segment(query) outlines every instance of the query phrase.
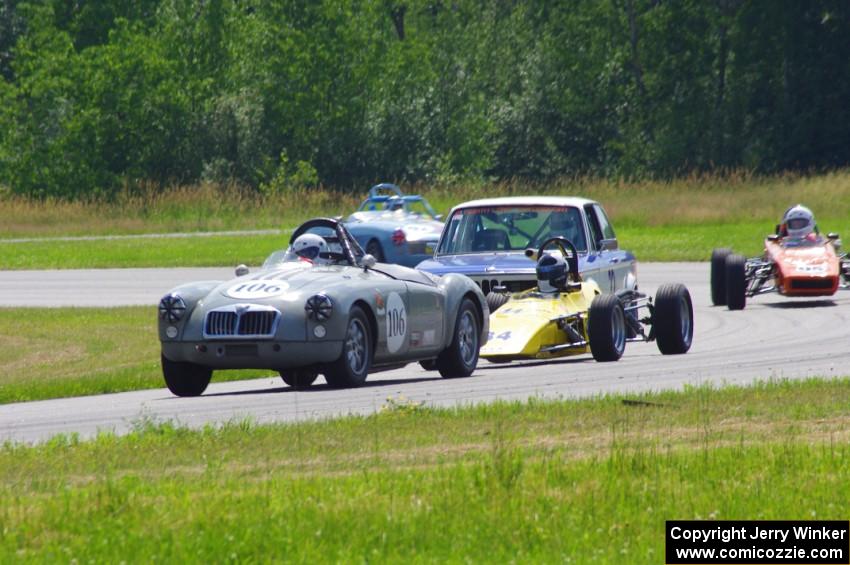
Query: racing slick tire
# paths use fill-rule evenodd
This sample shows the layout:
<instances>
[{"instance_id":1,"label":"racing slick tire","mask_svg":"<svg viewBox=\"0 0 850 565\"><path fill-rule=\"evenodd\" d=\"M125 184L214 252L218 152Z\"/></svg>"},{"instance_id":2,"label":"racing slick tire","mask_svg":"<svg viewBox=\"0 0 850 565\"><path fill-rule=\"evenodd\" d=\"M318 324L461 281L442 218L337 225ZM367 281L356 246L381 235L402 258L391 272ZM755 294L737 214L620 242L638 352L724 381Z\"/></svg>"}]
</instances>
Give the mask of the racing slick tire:
<instances>
[{"instance_id":1,"label":"racing slick tire","mask_svg":"<svg viewBox=\"0 0 850 565\"><path fill-rule=\"evenodd\" d=\"M596 361L603 362L618 361L624 353L627 331L624 310L621 302L615 295L605 294L594 297L588 312L588 339L592 355Z\"/></svg>"},{"instance_id":2,"label":"racing slick tire","mask_svg":"<svg viewBox=\"0 0 850 565\"><path fill-rule=\"evenodd\" d=\"M653 325L658 348L662 354L684 354L690 349L693 337L693 306L690 294L685 285L678 283L661 285L656 294L653 315Z\"/></svg>"},{"instance_id":3,"label":"racing slick tire","mask_svg":"<svg viewBox=\"0 0 850 565\"><path fill-rule=\"evenodd\" d=\"M365 382L370 368L373 354L372 334L369 321L363 310L358 306L353 306L350 313L343 344L343 348L339 358L325 367L324 374L328 385L334 388L347 388L360 386Z\"/></svg>"},{"instance_id":4,"label":"racing slick tire","mask_svg":"<svg viewBox=\"0 0 850 565\"><path fill-rule=\"evenodd\" d=\"M486 300L489 310L491 314L497 310L507 302L509 298L509 294L502 292L496 292L490 291L486 296Z\"/></svg>"},{"instance_id":5,"label":"racing slick tire","mask_svg":"<svg viewBox=\"0 0 850 565\"><path fill-rule=\"evenodd\" d=\"M168 389L177 396L184 397L200 396L206 389L211 379L213 369L192 363L186 362L179 362L171 361L161 354L161 362L163 375Z\"/></svg>"},{"instance_id":6,"label":"racing slick tire","mask_svg":"<svg viewBox=\"0 0 850 565\"><path fill-rule=\"evenodd\" d=\"M310 387L317 378L319 373L314 369L300 368L298 369L281 370L279 373L284 383L295 389L304 389Z\"/></svg>"},{"instance_id":7,"label":"racing slick tire","mask_svg":"<svg viewBox=\"0 0 850 565\"><path fill-rule=\"evenodd\" d=\"M373 255L377 263L385 263L385 256L380 242L375 239L371 239L366 246L365 253Z\"/></svg>"},{"instance_id":8,"label":"racing slick tire","mask_svg":"<svg viewBox=\"0 0 850 565\"><path fill-rule=\"evenodd\" d=\"M746 265L746 260L744 256L734 254L727 256L725 265L726 285L726 303L729 310L744 310L746 303L746 288L747 286L745 269Z\"/></svg>"},{"instance_id":9,"label":"racing slick tire","mask_svg":"<svg viewBox=\"0 0 850 565\"><path fill-rule=\"evenodd\" d=\"M479 356L480 340L480 326L478 318L478 312L472 301L468 298L464 298L460 305L451 343L436 359L436 367L443 378L456 378L469 376L476 368Z\"/></svg>"},{"instance_id":10,"label":"racing slick tire","mask_svg":"<svg viewBox=\"0 0 850 565\"><path fill-rule=\"evenodd\" d=\"M713 305L718 306L726 305L726 258L732 253L731 249L725 248L717 248L712 251L710 273L711 297Z\"/></svg>"}]
</instances>

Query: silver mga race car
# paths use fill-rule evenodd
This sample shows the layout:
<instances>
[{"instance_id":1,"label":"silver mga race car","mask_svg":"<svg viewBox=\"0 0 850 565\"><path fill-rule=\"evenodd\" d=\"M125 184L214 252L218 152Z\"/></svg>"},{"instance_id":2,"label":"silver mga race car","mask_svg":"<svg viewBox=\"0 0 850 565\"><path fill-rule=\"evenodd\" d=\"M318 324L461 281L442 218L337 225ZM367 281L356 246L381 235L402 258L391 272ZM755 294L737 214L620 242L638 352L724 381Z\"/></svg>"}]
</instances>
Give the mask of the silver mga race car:
<instances>
[{"instance_id":1,"label":"silver mga race car","mask_svg":"<svg viewBox=\"0 0 850 565\"><path fill-rule=\"evenodd\" d=\"M243 275L227 282L205 281L178 286L161 299L159 306L159 329L162 369L166 385L177 396L197 396L204 392L215 369L253 368L278 370L285 383L295 387L309 387L321 372L331 387L351 387L361 385L373 367L395 367L418 361L426 368L438 370L443 377L464 377L470 375L477 366L479 347L487 341L489 313L483 293L471 279L455 273L440 277L401 266L378 263L362 250L340 221L318 217L303 224L292 234L289 249L272 254L258 272Z\"/></svg>"}]
</instances>

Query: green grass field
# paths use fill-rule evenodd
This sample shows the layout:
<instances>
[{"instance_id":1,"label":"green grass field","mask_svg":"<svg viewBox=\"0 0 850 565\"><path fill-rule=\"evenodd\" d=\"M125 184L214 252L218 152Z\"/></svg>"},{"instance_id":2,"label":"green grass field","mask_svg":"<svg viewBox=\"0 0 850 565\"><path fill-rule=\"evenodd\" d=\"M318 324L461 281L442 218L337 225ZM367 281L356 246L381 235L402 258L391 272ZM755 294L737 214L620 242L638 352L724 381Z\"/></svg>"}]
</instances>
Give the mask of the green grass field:
<instances>
[{"instance_id":1,"label":"green grass field","mask_svg":"<svg viewBox=\"0 0 850 565\"><path fill-rule=\"evenodd\" d=\"M1 562L211 562L598 562L663 563L665 519L846 519L846 502L850 497L850 379L767 383L745 388L694 388L678 393L602 398L578 401L506 403L451 410L426 409L401 399L391 399L380 414L314 423L262 426L240 422L193 432L165 423L141 422L128 437L101 436L85 443L65 436L35 447L5 445L0 451L0 553Z\"/></svg>"},{"instance_id":2,"label":"green grass field","mask_svg":"<svg viewBox=\"0 0 850 565\"><path fill-rule=\"evenodd\" d=\"M159 344L156 331L156 309L152 307L127 307L123 308L65 308L49 309L27 308L0 308L0 404L4 403L96 394L164 387L159 362ZM272 372L249 371L223 371L216 373L216 380L232 380L263 375L275 376Z\"/></svg>"},{"instance_id":3,"label":"green grass field","mask_svg":"<svg viewBox=\"0 0 850 565\"><path fill-rule=\"evenodd\" d=\"M184 266L230 266L242 263L257 265L273 251L286 246L289 235L221 236L206 238L9 242L4 239L94 235L117 235L257 229L292 229L309 217L346 215L355 209L363 195L322 190L300 191L267 198L243 189L204 185L157 192L125 194L110 202L36 201L11 197L0 198L0 217L8 219L0 229L0 269ZM517 182L483 185L405 187L408 192L422 192L440 213L446 213L454 204L476 198L530 194L586 196L602 202L612 217L622 247L635 252L640 261L708 260L713 247L732 247L748 255L759 253L763 240L788 206L802 202L813 208L823 230L847 233L850 228L850 170L815 176L753 177L741 174L685 178L667 182L615 182L591 179L565 179L544 185Z\"/></svg>"}]
</instances>

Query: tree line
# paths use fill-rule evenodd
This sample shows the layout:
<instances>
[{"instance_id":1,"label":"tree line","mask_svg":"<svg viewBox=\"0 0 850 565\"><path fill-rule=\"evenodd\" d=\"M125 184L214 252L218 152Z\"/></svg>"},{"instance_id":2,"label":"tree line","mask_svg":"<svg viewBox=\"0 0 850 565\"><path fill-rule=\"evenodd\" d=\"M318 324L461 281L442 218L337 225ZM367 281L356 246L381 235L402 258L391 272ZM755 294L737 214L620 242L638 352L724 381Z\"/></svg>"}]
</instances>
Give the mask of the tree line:
<instances>
[{"instance_id":1,"label":"tree line","mask_svg":"<svg viewBox=\"0 0 850 565\"><path fill-rule=\"evenodd\" d=\"M160 187L204 181L234 182L266 191L319 184L358 189L375 180L442 182L518 178L541 180L574 175L661 177L727 167L767 172L842 167L850 161L850 8L846 1L750 0L179 0L0 0L0 186L23 195L72 197L104 195L141 183Z\"/></svg>"}]
</instances>

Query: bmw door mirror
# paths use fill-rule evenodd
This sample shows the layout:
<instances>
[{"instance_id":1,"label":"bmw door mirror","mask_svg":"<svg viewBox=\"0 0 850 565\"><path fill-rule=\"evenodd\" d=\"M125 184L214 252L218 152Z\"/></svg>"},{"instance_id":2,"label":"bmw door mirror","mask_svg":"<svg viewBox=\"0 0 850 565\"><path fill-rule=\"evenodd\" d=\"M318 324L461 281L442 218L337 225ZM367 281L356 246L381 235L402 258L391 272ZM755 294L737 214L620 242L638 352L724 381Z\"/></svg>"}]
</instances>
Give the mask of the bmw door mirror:
<instances>
[{"instance_id":1,"label":"bmw door mirror","mask_svg":"<svg viewBox=\"0 0 850 565\"><path fill-rule=\"evenodd\" d=\"M608 239L604 239L600 240L598 246L600 250L607 250L612 251L618 249L618 242L616 238L612 238Z\"/></svg>"},{"instance_id":2,"label":"bmw door mirror","mask_svg":"<svg viewBox=\"0 0 850 565\"><path fill-rule=\"evenodd\" d=\"M361 260L361 265L364 269L368 269L374 267L376 263L376 259L373 255L369 254L365 254Z\"/></svg>"},{"instance_id":3,"label":"bmw door mirror","mask_svg":"<svg viewBox=\"0 0 850 565\"><path fill-rule=\"evenodd\" d=\"M249 274L249 269L245 264L241 264L235 268L235 274L238 278L239 277Z\"/></svg>"}]
</instances>

